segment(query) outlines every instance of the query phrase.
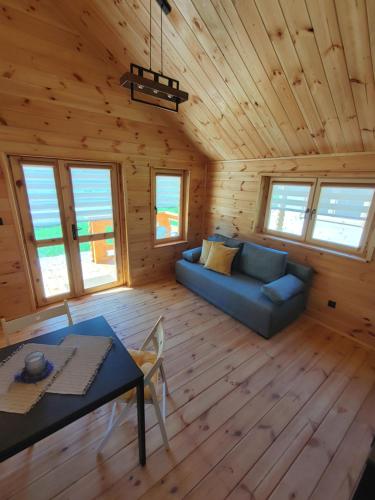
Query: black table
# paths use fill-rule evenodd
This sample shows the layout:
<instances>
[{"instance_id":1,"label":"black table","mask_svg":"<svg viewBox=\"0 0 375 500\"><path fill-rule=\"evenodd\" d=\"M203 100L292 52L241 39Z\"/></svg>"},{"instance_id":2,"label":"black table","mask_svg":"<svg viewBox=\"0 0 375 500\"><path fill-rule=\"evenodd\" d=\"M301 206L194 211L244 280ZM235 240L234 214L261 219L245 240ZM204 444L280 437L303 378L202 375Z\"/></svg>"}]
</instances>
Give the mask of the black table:
<instances>
[{"instance_id":1,"label":"black table","mask_svg":"<svg viewBox=\"0 0 375 500\"><path fill-rule=\"evenodd\" d=\"M0 462L12 456L71 423L133 388L137 389L139 459L141 466L146 464L145 440L144 389L144 375L133 360L104 317L100 316L17 344L0 349L0 362L6 358L23 343L59 344L66 334L79 334L111 337L113 341L112 347L100 368L88 391L84 396L51 394L47 393L41 399L27 414L20 414L0 412Z\"/></svg>"}]
</instances>

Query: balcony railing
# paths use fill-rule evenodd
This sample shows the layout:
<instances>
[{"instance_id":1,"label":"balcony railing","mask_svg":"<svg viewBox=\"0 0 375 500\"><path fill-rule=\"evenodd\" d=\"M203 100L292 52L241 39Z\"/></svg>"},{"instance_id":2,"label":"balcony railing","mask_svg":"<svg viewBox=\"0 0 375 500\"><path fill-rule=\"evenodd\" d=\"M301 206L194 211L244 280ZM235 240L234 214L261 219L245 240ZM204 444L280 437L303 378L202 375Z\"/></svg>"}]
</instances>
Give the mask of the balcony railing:
<instances>
[{"instance_id":1,"label":"balcony railing","mask_svg":"<svg viewBox=\"0 0 375 500\"><path fill-rule=\"evenodd\" d=\"M166 211L158 212L156 218L156 222L157 226L156 231L157 235L157 239L165 239L173 237L179 235L179 218L180 218L178 214Z\"/></svg>"}]
</instances>

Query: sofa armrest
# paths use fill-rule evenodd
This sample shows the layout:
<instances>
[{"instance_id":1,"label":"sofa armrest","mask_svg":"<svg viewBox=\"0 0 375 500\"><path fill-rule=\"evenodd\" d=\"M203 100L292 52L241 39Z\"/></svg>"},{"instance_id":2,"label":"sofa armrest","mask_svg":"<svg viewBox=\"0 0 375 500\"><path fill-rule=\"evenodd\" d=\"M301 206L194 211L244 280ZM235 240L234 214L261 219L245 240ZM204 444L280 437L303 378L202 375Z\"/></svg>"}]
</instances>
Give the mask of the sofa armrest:
<instances>
[{"instance_id":1,"label":"sofa armrest","mask_svg":"<svg viewBox=\"0 0 375 500\"><path fill-rule=\"evenodd\" d=\"M300 264L290 261L288 261L287 264L286 270L286 274L291 274L295 276L305 283L308 287L311 285L314 272L312 268L308 266Z\"/></svg>"},{"instance_id":2,"label":"sofa armrest","mask_svg":"<svg viewBox=\"0 0 375 500\"><path fill-rule=\"evenodd\" d=\"M202 249L202 247L197 247L195 248L183 251L182 254L183 259L188 261L194 263L198 261L200 257Z\"/></svg>"},{"instance_id":3,"label":"sofa armrest","mask_svg":"<svg viewBox=\"0 0 375 500\"><path fill-rule=\"evenodd\" d=\"M292 274L288 274L270 283L263 285L261 289L262 293L267 297L273 302L277 304L281 304L288 300L299 293L305 291L306 287L305 283L301 280Z\"/></svg>"}]
</instances>

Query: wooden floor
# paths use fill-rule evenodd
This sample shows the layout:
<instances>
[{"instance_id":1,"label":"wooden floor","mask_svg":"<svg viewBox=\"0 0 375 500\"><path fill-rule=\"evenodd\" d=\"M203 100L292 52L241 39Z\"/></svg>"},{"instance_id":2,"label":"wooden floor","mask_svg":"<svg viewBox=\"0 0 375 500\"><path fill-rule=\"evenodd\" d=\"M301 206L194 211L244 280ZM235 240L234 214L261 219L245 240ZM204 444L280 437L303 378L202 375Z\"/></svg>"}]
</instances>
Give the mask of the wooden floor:
<instances>
[{"instance_id":1,"label":"wooden floor","mask_svg":"<svg viewBox=\"0 0 375 500\"><path fill-rule=\"evenodd\" d=\"M165 359L171 394L168 404L167 428L171 447L169 452L164 451L152 407L147 409L147 467L137 466L136 417L115 432L99 460L94 452L106 426L109 409L107 405L0 465L0 498L43 499L49 498L70 499L104 498L109 499L181 499L295 499L334 500L350 498L367 456L375 427L374 355L349 340L315 323L305 315L269 342L181 286L169 281L133 290L121 288L72 302L74 322L103 314L127 346L137 346L160 314L165 315L167 335ZM44 325L38 334L64 325L55 319ZM25 337L24 333L14 337L15 341Z\"/></svg>"}]
</instances>

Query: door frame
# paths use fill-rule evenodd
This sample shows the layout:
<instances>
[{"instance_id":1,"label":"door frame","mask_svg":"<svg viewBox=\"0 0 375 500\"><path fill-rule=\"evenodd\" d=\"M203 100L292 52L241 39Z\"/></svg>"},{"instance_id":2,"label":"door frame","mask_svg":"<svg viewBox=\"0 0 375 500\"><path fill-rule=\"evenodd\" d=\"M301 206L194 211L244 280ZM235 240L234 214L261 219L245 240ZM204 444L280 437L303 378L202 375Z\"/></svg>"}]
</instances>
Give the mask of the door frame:
<instances>
[{"instance_id":1,"label":"door frame","mask_svg":"<svg viewBox=\"0 0 375 500\"><path fill-rule=\"evenodd\" d=\"M122 242L119 222L121 219L121 214L119 208L119 191L118 186L120 181L119 170L115 163L103 162L87 162L67 160L58 160L61 184L61 188L64 206L69 208L65 213L65 219L67 230L67 238L71 261L74 274L80 278L75 280L75 296L79 296L120 286L124 282L123 275ZM71 173L70 169L75 167L82 168L101 169L105 168L110 169L113 218L113 231L109 233L100 233L83 237L87 241L96 241L107 238L114 238L115 244L115 254L118 278L117 282L95 286L85 291L81 272L79 242L79 238L74 239L72 233L68 228L73 224L77 227L76 213L74 207L74 197ZM75 249L75 251L70 250Z\"/></svg>"},{"instance_id":2,"label":"door frame","mask_svg":"<svg viewBox=\"0 0 375 500\"><path fill-rule=\"evenodd\" d=\"M122 165L116 162L89 160L79 160L67 158L45 157L22 155L8 155L9 186L12 191L15 208L14 214L21 241L30 278L30 286L36 307L39 307L71 298L89 294L123 285L125 285L128 278L126 271L128 264L128 258L126 241L125 215L124 201L121 195L123 191ZM77 272L77 265L79 254L72 258L70 243L72 236L71 232L68 228L68 216L65 203L67 189L65 187L68 178L70 183L70 175L64 175L67 165L74 165L92 168L111 167L111 181L112 199L116 261L118 276L118 281L90 288L86 292L83 288L83 283L77 287L72 274ZM25 190L25 185L21 162L44 165L53 166L54 170L57 196L59 205L63 238L51 239L51 244L64 244L67 257L67 265L69 280L71 288L70 293L56 295L45 299L37 250L37 246L48 246L42 244L47 240L40 240L41 245L35 244L28 197L25 191L19 196L18 192L19 188Z\"/></svg>"}]
</instances>

